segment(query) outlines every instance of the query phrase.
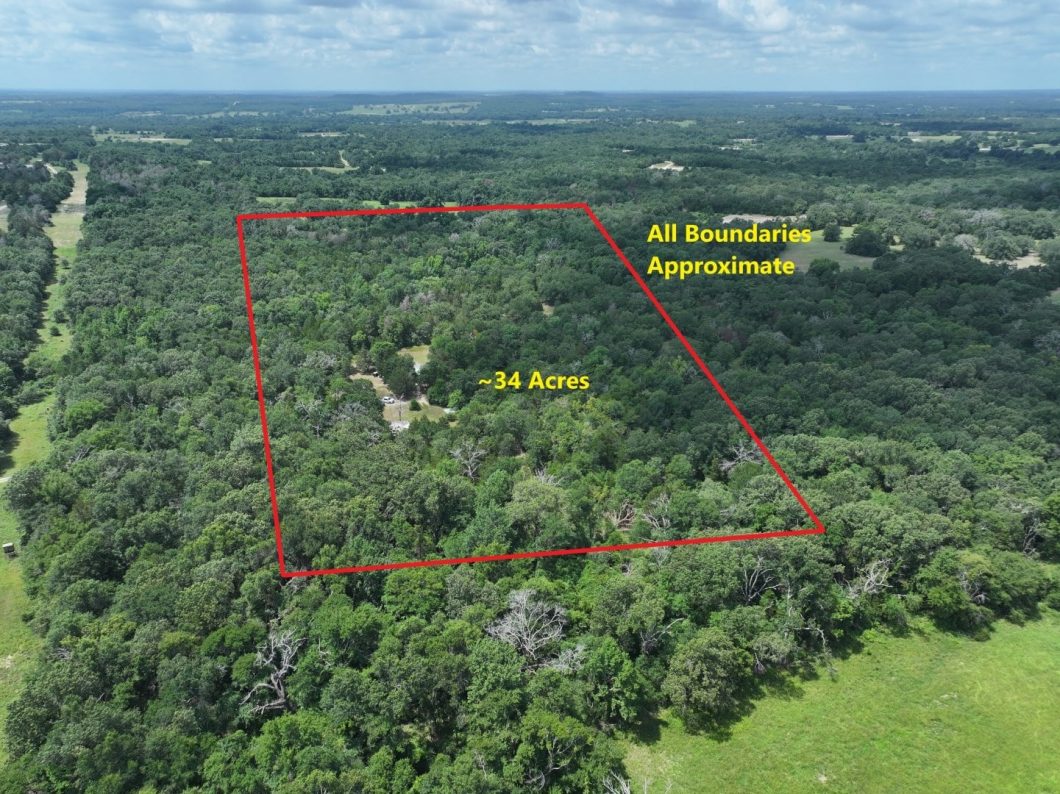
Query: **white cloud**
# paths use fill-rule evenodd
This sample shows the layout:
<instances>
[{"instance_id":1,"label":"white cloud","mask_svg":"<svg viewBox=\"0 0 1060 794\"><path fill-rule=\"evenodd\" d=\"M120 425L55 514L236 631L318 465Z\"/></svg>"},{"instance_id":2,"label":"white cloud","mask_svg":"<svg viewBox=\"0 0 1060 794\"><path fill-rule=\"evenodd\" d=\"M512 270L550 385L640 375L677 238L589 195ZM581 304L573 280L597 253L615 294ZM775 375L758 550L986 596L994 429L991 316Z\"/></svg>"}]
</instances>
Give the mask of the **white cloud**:
<instances>
[{"instance_id":1,"label":"white cloud","mask_svg":"<svg viewBox=\"0 0 1060 794\"><path fill-rule=\"evenodd\" d=\"M765 33L781 31L791 27L794 19L793 14L781 3L776 0L718 0L718 7L722 12L731 17L742 22L749 31L761 32Z\"/></svg>"},{"instance_id":2,"label":"white cloud","mask_svg":"<svg viewBox=\"0 0 1060 794\"><path fill-rule=\"evenodd\" d=\"M413 88L719 88L838 89L916 87L917 75L930 70L937 87L1043 87L1060 29L1060 6L1049 0L1015 3L999 0L862 0L538 0L164 0L36 0L32 3L0 3L0 48L5 60L0 87L268 88L282 70L287 87L388 89ZM119 77L111 66L116 62L136 65ZM230 84L211 84L222 67Z\"/></svg>"}]
</instances>

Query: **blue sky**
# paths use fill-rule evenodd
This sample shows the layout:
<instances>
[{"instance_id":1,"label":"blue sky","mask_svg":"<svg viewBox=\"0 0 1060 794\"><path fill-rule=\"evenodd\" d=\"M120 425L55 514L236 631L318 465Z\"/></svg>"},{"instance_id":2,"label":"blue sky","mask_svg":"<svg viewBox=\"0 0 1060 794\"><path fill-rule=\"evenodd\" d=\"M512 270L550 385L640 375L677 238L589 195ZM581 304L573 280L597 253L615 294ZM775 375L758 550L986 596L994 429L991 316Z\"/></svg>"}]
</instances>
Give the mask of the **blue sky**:
<instances>
[{"instance_id":1,"label":"blue sky","mask_svg":"<svg viewBox=\"0 0 1060 794\"><path fill-rule=\"evenodd\" d=\"M524 90L547 89L643 90L855 90L1060 88L1060 4L1054 0L864 0L599 0L589 3L565 0L63 0L0 0L0 89L401 90Z\"/></svg>"}]
</instances>

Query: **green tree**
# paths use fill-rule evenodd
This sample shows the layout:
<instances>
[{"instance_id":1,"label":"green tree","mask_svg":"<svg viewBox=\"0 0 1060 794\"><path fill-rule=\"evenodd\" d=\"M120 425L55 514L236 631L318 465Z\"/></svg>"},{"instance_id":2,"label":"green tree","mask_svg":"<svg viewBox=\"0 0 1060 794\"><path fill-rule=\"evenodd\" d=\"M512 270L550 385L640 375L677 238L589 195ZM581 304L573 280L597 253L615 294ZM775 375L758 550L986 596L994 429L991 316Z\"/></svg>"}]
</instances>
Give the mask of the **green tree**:
<instances>
[{"instance_id":1,"label":"green tree","mask_svg":"<svg viewBox=\"0 0 1060 794\"><path fill-rule=\"evenodd\" d=\"M877 257L886 253L888 248L879 232L867 226L857 226L851 236L844 245L844 250L848 253L860 256Z\"/></svg>"},{"instance_id":2,"label":"green tree","mask_svg":"<svg viewBox=\"0 0 1060 794\"><path fill-rule=\"evenodd\" d=\"M747 684L751 673L752 657L747 651L737 648L725 633L715 628L701 629L687 642L678 648L669 664L669 671L662 685L662 692L669 700L677 714L692 728L702 728L718 721L733 710L743 687Z\"/></svg>"}]
</instances>

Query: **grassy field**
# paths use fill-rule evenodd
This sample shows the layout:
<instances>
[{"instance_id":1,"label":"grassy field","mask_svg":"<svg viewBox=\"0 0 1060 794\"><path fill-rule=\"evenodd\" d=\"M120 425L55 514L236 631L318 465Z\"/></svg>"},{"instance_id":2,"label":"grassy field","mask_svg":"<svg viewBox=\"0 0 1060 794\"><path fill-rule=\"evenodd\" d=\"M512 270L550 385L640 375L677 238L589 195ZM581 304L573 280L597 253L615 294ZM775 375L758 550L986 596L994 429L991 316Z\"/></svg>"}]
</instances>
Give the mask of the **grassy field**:
<instances>
[{"instance_id":1,"label":"grassy field","mask_svg":"<svg viewBox=\"0 0 1060 794\"><path fill-rule=\"evenodd\" d=\"M988 641L980 642L927 627L905 638L874 634L866 638L864 650L836 663L837 676L797 682L785 693L766 696L722 738L688 735L675 717L663 717L653 738L628 744L626 763L639 791L646 780L649 792L664 792L671 781L673 794L710 791L803 792L827 790L844 792L1060 792L1060 625L1060 614L1053 612L1022 627L1002 622Z\"/></svg>"},{"instance_id":2,"label":"grassy field","mask_svg":"<svg viewBox=\"0 0 1060 794\"><path fill-rule=\"evenodd\" d=\"M17 694L25 668L39 647L39 640L20 618L30 605L24 589L20 561L4 558L0 562L0 726L6 717L7 706ZM54 394L44 400L22 408L19 414L10 424L16 439L15 445L0 457L0 475L5 479L15 472L44 458L51 447L46 431L48 414L54 402ZM17 522L1 492L5 485L0 485L0 543L18 542ZM6 759L6 749L3 734L0 730L0 764Z\"/></svg>"},{"instance_id":3,"label":"grassy field","mask_svg":"<svg viewBox=\"0 0 1060 794\"><path fill-rule=\"evenodd\" d=\"M841 242L826 242L823 238L823 230L813 230L811 243L800 243L787 245L783 253L782 257L795 262L798 270L807 270L814 259L827 258L838 262L843 270L865 267L871 266L873 258L853 255L843 251L842 242L849 238L853 227L842 226Z\"/></svg>"},{"instance_id":4,"label":"grassy field","mask_svg":"<svg viewBox=\"0 0 1060 794\"><path fill-rule=\"evenodd\" d=\"M343 151L339 151L339 156L342 166L301 166L283 167L286 168L291 168L295 170L316 171L320 171L328 173L342 173L352 170L357 170L357 167L352 165L346 157Z\"/></svg>"},{"instance_id":5,"label":"grassy field","mask_svg":"<svg viewBox=\"0 0 1060 794\"><path fill-rule=\"evenodd\" d=\"M430 355L430 345L419 345L400 349L397 353L408 355L412 358L417 372L428 362Z\"/></svg>"},{"instance_id":6,"label":"grassy field","mask_svg":"<svg viewBox=\"0 0 1060 794\"><path fill-rule=\"evenodd\" d=\"M958 134L940 134L934 135L909 132L907 137L914 142L932 142L951 143L960 140L961 136Z\"/></svg>"},{"instance_id":7,"label":"grassy field","mask_svg":"<svg viewBox=\"0 0 1060 794\"><path fill-rule=\"evenodd\" d=\"M55 281L46 288L46 299L43 324L39 331L40 344L39 351L50 360L59 360L69 347L71 340L70 331L67 325L56 320L56 315L63 304L65 285L60 283L66 276L77 255L77 244L82 235L81 225L84 217L84 207L87 190L87 176L88 168L86 164L78 162L74 177L75 181L73 190L58 211L52 215L52 223L47 232L54 245L58 264ZM60 333L54 336L50 330L54 327L58 328Z\"/></svg>"}]
</instances>

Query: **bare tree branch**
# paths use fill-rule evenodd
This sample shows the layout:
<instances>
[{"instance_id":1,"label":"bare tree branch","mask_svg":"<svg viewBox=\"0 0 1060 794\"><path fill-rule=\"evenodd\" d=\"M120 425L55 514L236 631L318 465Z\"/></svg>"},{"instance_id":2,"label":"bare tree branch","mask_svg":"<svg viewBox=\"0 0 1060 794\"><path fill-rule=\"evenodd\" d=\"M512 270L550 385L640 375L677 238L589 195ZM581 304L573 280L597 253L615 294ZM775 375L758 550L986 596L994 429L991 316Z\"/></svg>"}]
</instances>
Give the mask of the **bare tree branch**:
<instances>
[{"instance_id":1,"label":"bare tree branch","mask_svg":"<svg viewBox=\"0 0 1060 794\"><path fill-rule=\"evenodd\" d=\"M535 590L525 589L512 592L509 596L509 611L485 630L491 636L511 645L528 659L532 665L537 665L545 649L562 638L566 620L566 612L562 607L537 600Z\"/></svg>"},{"instance_id":2,"label":"bare tree branch","mask_svg":"<svg viewBox=\"0 0 1060 794\"><path fill-rule=\"evenodd\" d=\"M578 643L576 646L564 649L557 657L544 665L544 667L567 673L575 673L581 668L584 662L586 653L586 646L582 643Z\"/></svg>"},{"instance_id":3,"label":"bare tree branch","mask_svg":"<svg viewBox=\"0 0 1060 794\"><path fill-rule=\"evenodd\" d=\"M241 702L245 705L256 699L250 710L254 714L262 714L274 710L287 710L290 706L285 684L286 677L297 668L293 661L301 647L305 642L305 638L296 638L291 630L278 630L274 626L258 651L255 661L255 666L266 670L266 677L255 684L247 693Z\"/></svg>"},{"instance_id":4,"label":"bare tree branch","mask_svg":"<svg viewBox=\"0 0 1060 794\"><path fill-rule=\"evenodd\" d=\"M890 587L887 581L891 572L889 568L890 559L881 559L872 562L860 570L857 577L851 582L847 584L846 591L847 596L850 600L855 601L866 595L874 595Z\"/></svg>"},{"instance_id":5,"label":"bare tree branch","mask_svg":"<svg viewBox=\"0 0 1060 794\"><path fill-rule=\"evenodd\" d=\"M666 534L671 527L672 521L669 515L670 499L669 494L662 494L652 502L650 509L643 511L642 516L653 530L653 534L660 535Z\"/></svg>"},{"instance_id":6,"label":"bare tree branch","mask_svg":"<svg viewBox=\"0 0 1060 794\"><path fill-rule=\"evenodd\" d=\"M465 439L449 453L460 465L465 476L472 480L476 478L478 470L482 461L486 456L486 451L475 442Z\"/></svg>"},{"instance_id":7,"label":"bare tree branch","mask_svg":"<svg viewBox=\"0 0 1060 794\"><path fill-rule=\"evenodd\" d=\"M719 467L722 473L727 476L741 463L752 462L761 462L763 458L760 449L747 441L741 441L730 448L729 457L720 462Z\"/></svg>"},{"instance_id":8,"label":"bare tree branch","mask_svg":"<svg viewBox=\"0 0 1060 794\"><path fill-rule=\"evenodd\" d=\"M628 502L624 502L619 508L613 510L605 511L603 515L618 531L628 531L631 527L637 516L637 512L634 506Z\"/></svg>"},{"instance_id":9,"label":"bare tree branch","mask_svg":"<svg viewBox=\"0 0 1060 794\"><path fill-rule=\"evenodd\" d=\"M754 567L745 566L742 572L742 579L741 592L747 605L755 601L769 589L775 589L778 585L769 567L764 555L760 554L756 557Z\"/></svg>"}]
</instances>

